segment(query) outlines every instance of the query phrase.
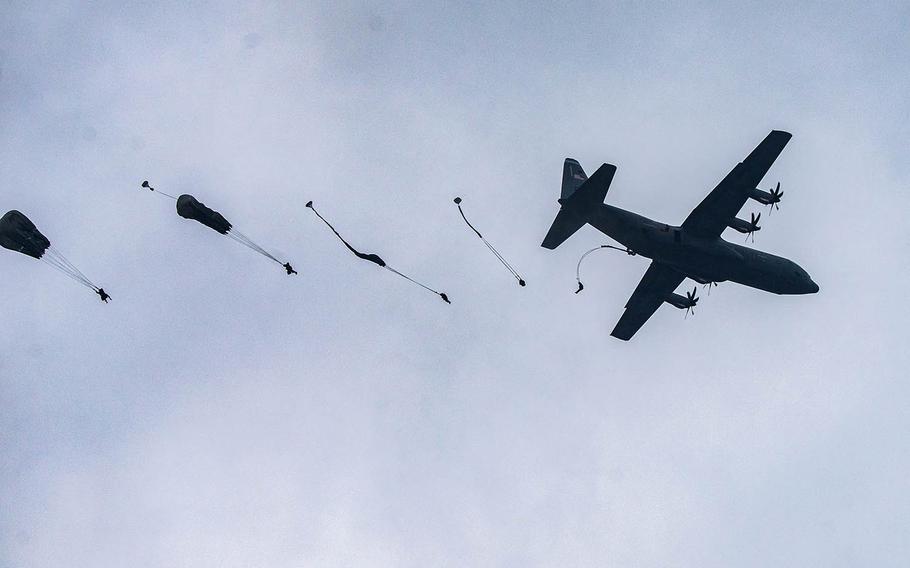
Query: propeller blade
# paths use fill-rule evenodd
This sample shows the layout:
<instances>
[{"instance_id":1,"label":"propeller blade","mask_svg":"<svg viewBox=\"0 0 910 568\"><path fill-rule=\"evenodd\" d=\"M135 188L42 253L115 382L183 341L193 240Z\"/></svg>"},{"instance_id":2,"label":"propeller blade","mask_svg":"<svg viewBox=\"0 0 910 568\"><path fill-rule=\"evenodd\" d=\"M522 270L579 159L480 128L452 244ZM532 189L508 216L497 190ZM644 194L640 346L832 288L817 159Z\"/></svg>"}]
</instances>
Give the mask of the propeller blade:
<instances>
[{"instance_id":1,"label":"propeller blade","mask_svg":"<svg viewBox=\"0 0 910 568\"><path fill-rule=\"evenodd\" d=\"M784 192L780 190L780 182L778 182L775 188L771 189L770 193L772 198L769 204L770 206L770 211L773 211L775 209L780 210L779 203L782 198Z\"/></svg>"}]
</instances>

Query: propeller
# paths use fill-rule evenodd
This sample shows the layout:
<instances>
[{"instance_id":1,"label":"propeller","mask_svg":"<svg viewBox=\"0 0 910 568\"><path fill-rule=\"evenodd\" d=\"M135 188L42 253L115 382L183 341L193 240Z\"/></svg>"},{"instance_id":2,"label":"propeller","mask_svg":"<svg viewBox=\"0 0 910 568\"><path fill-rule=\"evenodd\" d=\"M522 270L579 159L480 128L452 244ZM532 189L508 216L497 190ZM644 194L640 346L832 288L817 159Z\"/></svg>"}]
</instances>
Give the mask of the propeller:
<instances>
[{"instance_id":1,"label":"propeller","mask_svg":"<svg viewBox=\"0 0 910 568\"><path fill-rule=\"evenodd\" d=\"M780 182L777 182L776 187L769 190L771 198L768 204L770 207L770 212L777 208L779 211L779 204L782 198L784 192L780 190Z\"/></svg>"},{"instance_id":2,"label":"propeller","mask_svg":"<svg viewBox=\"0 0 910 568\"><path fill-rule=\"evenodd\" d=\"M711 291L712 287L716 287L717 286L717 282L709 281L704 284L703 288L707 288L707 294L710 296Z\"/></svg>"},{"instance_id":3,"label":"propeller","mask_svg":"<svg viewBox=\"0 0 910 568\"><path fill-rule=\"evenodd\" d=\"M748 241L751 235L752 241L754 243L754 233L762 228L758 224L761 216L761 212L756 215L753 211L751 214L750 226L746 232L746 240Z\"/></svg>"},{"instance_id":4,"label":"propeller","mask_svg":"<svg viewBox=\"0 0 910 568\"><path fill-rule=\"evenodd\" d=\"M690 312L694 315L694 309L699 299L696 295L697 287L693 287L693 290L690 292L686 292L687 303L686 306L686 314L683 319L687 318Z\"/></svg>"}]
</instances>

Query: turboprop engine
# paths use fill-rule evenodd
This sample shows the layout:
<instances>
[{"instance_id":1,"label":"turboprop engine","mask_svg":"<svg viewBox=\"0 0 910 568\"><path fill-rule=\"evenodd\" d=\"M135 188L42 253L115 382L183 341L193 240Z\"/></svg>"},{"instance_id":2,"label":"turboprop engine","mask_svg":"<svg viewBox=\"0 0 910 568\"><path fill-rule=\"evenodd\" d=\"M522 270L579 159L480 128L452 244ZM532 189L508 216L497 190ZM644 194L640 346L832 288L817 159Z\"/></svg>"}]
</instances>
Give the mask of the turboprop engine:
<instances>
[{"instance_id":1,"label":"turboprop engine","mask_svg":"<svg viewBox=\"0 0 910 568\"><path fill-rule=\"evenodd\" d=\"M686 318L690 312L694 314L694 309L699 299L696 295L697 289L693 288L692 292L686 292L685 296L679 294L673 293L668 294L664 301L679 309L686 309Z\"/></svg>"},{"instance_id":2,"label":"turboprop engine","mask_svg":"<svg viewBox=\"0 0 910 568\"><path fill-rule=\"evenodd\" d=\"M784 192L780 190L780 182L778 182L775 188L766 191L756 188L750 192L749 197L762 204L771 206L772 210L776 208L779 210L779 204L782 198Z\"/></svg>"},{"instance_id":3,"label":"turboprop engine","mask_svg":"<svg viewBox=\"0 0 910 568\"><path fill-rule=\"evenodd\" d=\"M751 213L750 221L746 221L735 217L728 223L729 227L741 233L746 234L748 240L750 235L754 237L754 233L760 230L761 228L758 224L762 213L754 214L756 213Z\"/></svg>"}]
</instances>

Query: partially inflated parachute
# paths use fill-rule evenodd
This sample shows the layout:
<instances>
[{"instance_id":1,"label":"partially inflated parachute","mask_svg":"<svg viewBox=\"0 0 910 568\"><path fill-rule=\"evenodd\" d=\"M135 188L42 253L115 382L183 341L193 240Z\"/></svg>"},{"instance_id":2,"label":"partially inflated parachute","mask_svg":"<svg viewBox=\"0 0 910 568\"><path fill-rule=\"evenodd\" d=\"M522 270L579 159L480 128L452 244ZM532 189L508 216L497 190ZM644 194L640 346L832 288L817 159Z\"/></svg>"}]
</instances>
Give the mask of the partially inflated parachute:
<instances>
[{"instance_id":1,"label":"partially inflated parachute","mask_svg":"<svg viewBox=\"0 0 910 568\"><path fill-rule=\"evenodd\" d=\"M356 256L361 259L375 264L390 271L403 278L439 296L446 303L451 304L451 302L446 294L435 290L387 265L385 261L379 256L373 253L364 253L356 249L347 242L341 235L315 208L312 201L308 201L305 206L311 209L316 215L321 220L325 223L345 246L349 250Z\"/></svg>"},{"instance_id":2,"label":"partially inflated parachute","mask_svg":"<svg viewBox=\"0 0 910 568\"><path fill-rule=\"evenodd\" d=\"M196 221L232 239L281 265L286 271L288 275L297 274L289 262L282 263L275 257L248 237L239 232L223 215L207 206L191 195L185 194L176 197L157 190L149 185L148 181L144 181L141 186L161 195L175 200L177 213L184 218Z\"/></svg>"},{"instance_id":3,"label":"partially inflated parachute","mask_svg":"<svg viewBox=\"0 0 910 568\"><path fill-rule=\"evenodd\" d=\"M232 229L232 225L219 213L200 202L192 196L187 194L183 194L177 198L176 205L177 213L182 217L189 219L195 220L209 227L222 234L227 234Z\"/></svg>"},{"instance_id":4,"label":"partially inflated parachute","mask_svg":"<svg viewBox=\"0 0 910 568\"><path fill-rule=\"evenodd\" d=\"M49 239L41 233L30 219L17 210L12 210L0 217L0 246L32 257L41 260L72 279L94 291L106 302L110 297L104 290L94 284L50 243Z\"/></svg>"}]
</instances>

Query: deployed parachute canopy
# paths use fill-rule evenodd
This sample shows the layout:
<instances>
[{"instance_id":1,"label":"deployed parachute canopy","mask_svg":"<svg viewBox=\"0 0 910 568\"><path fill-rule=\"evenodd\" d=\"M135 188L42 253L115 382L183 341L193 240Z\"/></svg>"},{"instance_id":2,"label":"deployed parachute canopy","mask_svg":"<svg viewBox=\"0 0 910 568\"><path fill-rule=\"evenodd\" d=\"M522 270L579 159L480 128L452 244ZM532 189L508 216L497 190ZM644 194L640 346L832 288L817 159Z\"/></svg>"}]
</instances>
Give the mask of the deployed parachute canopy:
<instances>
[{"instance_id":1,"label":"deployed parachute canopy","mask_svg":"<svg viewBox=\"0 0 910 568\"><path fill-rule=\"evenodd\" d=\"M289 262L283 263L251 239L238 231L223 215L207 206L191 195L185 194L176 197L160 191L151 186L148 181L143 181L141 187L175 200L177 213L184 218L196 221L220 233L229 237L243 245L277 263L283 267L288 275L297 274Z\"/></svg>"},{"instance_id":2,"label":"deployed parachute canopy","mask_svg":"<svg viewBox=\"0 0 910 568\"><path fill-rule=\"evenodd\" d=\"M0 246L18 252L40 259L50 246L50 242L25 215L16 210L12 210L0 217Z\"/></svg>"},{"instance_id":3,"label":"deployed parachute canopy","mask_svg":"<svg viewBox=\"0 0 910 568\"><path fill-rule=\"evenodd\" d=\"M226 234L231 230L232 226L221 214L200 202L192 196L187 194L183 194L178 197L176 203L176 209L178 214L183 218L195 220L209 227L222 234Z\"/></svg>"},{"instance_id":4,"label":"deployed parachute canopy","mask_svg":"<svg viewBox=\"0 0 910 568\"><path fill-rule=\"evenodd\" d=\"M451 302L444 292L439 292L411 278L389 266L386 263L380 256L372 253L363 253L351 246L329 222L317 211L313 205L313 201L307 201L306 207L312 209L319 219L323 221L350 251L359 258L373 263L394 273L410 281L435 294L439 295L442 300L451 305Z\"/></svg>"},{"instance_id":5,"label":"deployed parachute canopy","mask_svg":"<svg viewBox=\"0 0 910 568\"><path fill-rule=\"evenodd\" d=\"M49 240L39 231L34 223L18 210L12 210L0 217L0 246L32 257L41 260L72 279L97 293L105 303L110 299L109 295L93 283L61 253L52 246Z\"/></svg>"}]
</instances>

